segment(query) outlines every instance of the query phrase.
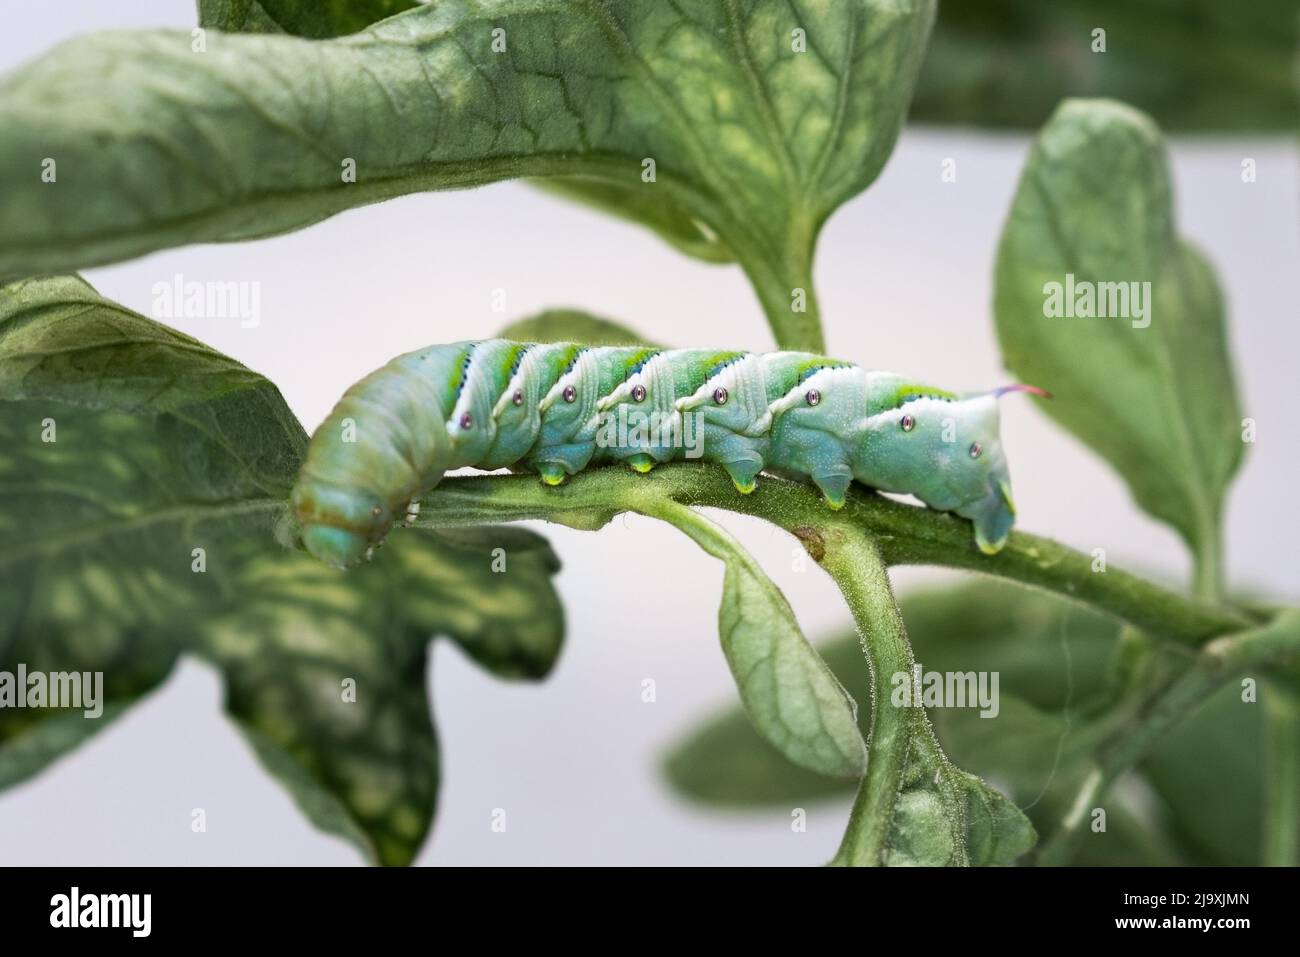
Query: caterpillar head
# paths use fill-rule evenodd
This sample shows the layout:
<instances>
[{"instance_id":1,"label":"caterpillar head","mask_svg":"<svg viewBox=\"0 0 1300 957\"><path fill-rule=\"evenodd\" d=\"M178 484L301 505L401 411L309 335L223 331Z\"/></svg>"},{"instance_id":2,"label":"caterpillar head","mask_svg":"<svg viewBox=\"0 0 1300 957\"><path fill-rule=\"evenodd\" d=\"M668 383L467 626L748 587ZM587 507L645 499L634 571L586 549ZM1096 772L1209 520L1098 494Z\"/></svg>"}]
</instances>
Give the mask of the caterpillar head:
<instances>
[{"instance_id":1,"label":"caterpillar head","mask_svg":"<svg viewBox=\"0 0 1300 957\"><path fill-rule=\"evenodd\" d=\"M365 560L373 548L380 543L393 523L391 511L377 495L357 489L344 489L319 483L300 482L294 489L291 500L294 514L300 526L303 545L309 553L326 564L336 568L346 568Z\"/></svg>"},{"instance_id":2,"label":"caterpillar head","mask_svg":"<svg viewBox=\"0 0 1300 957\"><path fill-rule=\"evenodd\" d=\"M1047 394L1033 387L1011 386L991 392L953 398L925 395L909 398L896 407L872 416L856 461L855 476L865 483L886 491L912 494L933 509L955 513L973 521L976 545L988 555L1004 547L1016 518L1009 472L999 433L998 397L1009 391L1029 391L1041 395Z\"/></svg>"}]
</instances>

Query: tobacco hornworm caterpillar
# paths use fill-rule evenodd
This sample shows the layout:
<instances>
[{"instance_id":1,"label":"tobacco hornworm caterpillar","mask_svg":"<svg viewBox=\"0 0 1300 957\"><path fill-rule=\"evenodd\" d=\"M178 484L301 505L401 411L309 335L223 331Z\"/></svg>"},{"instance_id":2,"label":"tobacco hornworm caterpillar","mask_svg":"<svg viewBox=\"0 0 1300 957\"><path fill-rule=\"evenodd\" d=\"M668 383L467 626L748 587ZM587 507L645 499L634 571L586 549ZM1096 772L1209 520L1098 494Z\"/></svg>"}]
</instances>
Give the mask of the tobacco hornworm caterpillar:
<instances>
[{"instance_id":1,"label":"tobacco hornworm caterpillar","mask_svg":"<svg viewBox=\"0 0 1300 957\"><path fill-rule=\"evenodd\" d=\"M961 396L885 372L871 372L846 362L799 352L756 353L486 340L435 346L398 357L349 389L314 435L291 500L307 549L322 561L341 568L367 557L395 522L418 511L418 501L449 470L468 466L535 471L552 486L594 463L625 462L641 472L678 457L702 457L726 469L740 493L751 492L763 470L811 480L831 507L841 507L853 479L882 491L912 494L930 507L972 519L976 543L988 554L1003 547L1015 519L1007 463L1000 443L997 397L1008 391L1045 392L1025 385Z\"/></svg>"}]
</instances>

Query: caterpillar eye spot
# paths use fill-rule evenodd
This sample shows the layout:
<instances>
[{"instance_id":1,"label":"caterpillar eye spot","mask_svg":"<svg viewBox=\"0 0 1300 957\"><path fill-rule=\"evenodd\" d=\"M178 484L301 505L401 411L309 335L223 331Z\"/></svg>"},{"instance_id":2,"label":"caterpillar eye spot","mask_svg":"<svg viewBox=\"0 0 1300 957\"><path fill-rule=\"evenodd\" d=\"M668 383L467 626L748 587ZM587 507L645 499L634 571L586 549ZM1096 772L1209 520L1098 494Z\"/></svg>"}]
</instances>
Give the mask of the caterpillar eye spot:
<instances>
[{"instance_id":1,"label":"caterpillar eye spot","mask_svg":"<svg viewBox=\"0 0 1300 957\"><path fill-rule=\"evenodd\" d=\"M806 393L805 398L808 405L814 407L820 404L822 396L818 390L812 389Z\"/></svg>"},{"instance_id":2,"label":"caterpillar eye spot","mask_svg":"<svg viewBox=\"0 0 1300 957\"><path fill-rule=\"evenodd\" d=\"M522 390L517 390L512 397L512 401L515 406L519 406L523 404L524 398Z\"/></svg>"},{"instance_id":3,"label":"caterpillar eye spot","mask_svg":"<svg viewBox=\"0 0 1300 957\"><path fill-rule=\"evenodd\" d=\"M969 454L972 459L978 458L982 452L982 445L978 442L973 442L969 448Z\"/></svg>"},{"instance_id":4,"label":"caterpillar eye spot","mask_svg":"<svg viewBox=\"0 0 1300 957\"><path fill-rule=\"evenodd\" d=\"M718 387L713 394L713 399L716 405L724 405L727 401L728 397L728 393L726 389L722 387Z\"/></svg>"},{"instance_id":5,"label":"caterpillar eye spot","mask_svg":"<svg viewBox=\"0 0 1300 957\"><path fill-rule=\"evenodd\" d=\"M460 428L463 430L469 430L472 426L472 418L470 413L466 412L462 416L460 420Z\"/></svg>"},{"instance_id":6,"label":"caterpillar eye spot","mask_svg":"<svg viewBox=\"0 0 1300 957\"><path fill-rule=\"evenodd\" d=\"M915 419L910 415L905 414L901 418L899 424L903 432L911 432L915 427Z\"/></svg>"},{"instance_id":7,"label":"caterpillar eye spot","mask_svg":"<svg viewBox=\"0 0 1300 957\"><path fill-rule=\"evenodd\" d=\"M372 516L377 517L381 515L383 510L380 505L376 505L372 507L371 512Z\"/></svg>"},{"instance_id":8,"label":"caterpillar eye spot","mask_svg":"<svg viewBox=\"0 0 1300 957\"><path fill-rule=\"evenodd\" d=\"M574 386L570 385L565 387L562 394L565 402L570 403L574 402L576 399L576 390Z\"/></svg>"},{"instance_id":9,"label":"caterpillar eye spot","mask_svg":"<svg viewBox=\"0 0 1300 957\"><path fill-rule=\"evenodd\" d=\"M631 389L631 396L634 402L641 403L646 399L647 392L644 386L638 384Z\"/></svg>"}]
</instances>

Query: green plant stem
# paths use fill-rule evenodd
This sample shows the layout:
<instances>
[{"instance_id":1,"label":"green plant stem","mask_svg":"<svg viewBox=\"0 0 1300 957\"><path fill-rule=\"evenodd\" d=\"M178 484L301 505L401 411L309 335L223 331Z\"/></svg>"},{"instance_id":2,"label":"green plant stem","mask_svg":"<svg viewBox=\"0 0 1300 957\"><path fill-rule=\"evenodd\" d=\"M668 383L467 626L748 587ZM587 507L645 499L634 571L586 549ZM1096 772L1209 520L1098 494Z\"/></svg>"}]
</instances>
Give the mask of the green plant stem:
<instances>
[{"instance_id":1,"label":"green plant stem","mask_svg":"<svg viewBox=\"0 0 1300 957\"><path fill-rule=\"evenodd\" d=\"M891 706L892 675L911 673L915 660L900 611L895 601L886 565L868 535L849 521L832 514L822 514L819 528L798 527L805 547L838 585L854 618L871 677L873 708L867 743L868 759L841 846L831 863L836 866L882 866L908 756L914 753L930 767L953 771L939 745L924 709ZM726 531L693 508L659 494L637 495L627 505L633 511L671 523L695 541L704 551L723 561L754 562ZM751 575L765 578L760 569L753 567Z\"/></svg>"},{"instance_id":2,"label":"green plant stem","mask_svg":"<svg viewBox=\"0 0 1300 957\"><path fill-rule=\"evenodd\" d=\"M1216 515L1206 521L1194 547L1193 592L1204 601L1218 603L1223 600L1224 588L1222 565L1222 534L1220 517Z\"/></svg>"},{"instance_id":3,"label":"green plant stem","mask_svg":"<svg viewBox=\"0 0 1300 957\"><path fill-rule=\"evenodd\" d=\"M1085 781L1061 825L1043 846L1038 859L1041 864L1062 865L1069 863L1086 831L1093 810L1099 806L1110 786L1148 753L1151 748L1167 731L1189 715L1223 684L1246 669L1273 661L1282 655L1295 655L1300 648L1300 612L1288 609L1267 625L1211 641L1202 649L1194 663L1167 686L1134 721L1114 734L1100 749L1097 768Z\"/></svg>"},{"instance_id":4,"label":"green plant stem","mask_svg":"<svg viewBox=\"0 0 1300 957\"><path fill-rule=\"evenodd\" d=\"M1263 685L1263 703L1265 710L1266 752L1268 759L1265 776L1266 788L1262 836L1261 859L1266 866L1300 867L1300 699L1279 683L1269 682Z\"/></svg>"},{"instance_id":5,"label":"green plant stem","mask_svg":"<svg viewBox=\"0 0 1300 957\"><path fill-rule=\"evenodd\" d=\"M845 509L832 512L806 484L765 477L756 493L742 497L719 469L696 462L662 466L646 477L620 468L589 469L557 488L546 488L529 475L449 478L423 504L418 522L436 527L541 518L584 529L597 529L621 511L634 511L671 519L709 549L710 537L682 518L679 508L704 505L764 518L796 536L839 585L858 625L871 672L875 701L867 768L836 863L877 865L885 848L896 799L912 743L941 776L945 763L923 711L879 706L890 699L889 676L912 668L913 656L887 579L888 565L921 562L970 569L1033 585L1088 604L1150 634L1199 651L1194 662L1100 748L1097 771L1088 777L1063 825L1045 845L1040 860L1060 864L1071 858L1090 813L1114 781L1133 766L1168 729L1192 712L1220 684L1247 667L1300 651L1300 611L1284 610L1262 627L1245 612L1185 597L1115 568L1093 572L1092 558L1042 538L1016 532L998 555L986 556L972 548L969 522L854 490ZM1278 825L1277 839L1283 847L1294 843L1293 833Z\"/></svg>"},{"instance_id":6,"label":"green plant stem","mask_svg":"<svg viewBox=\"0 0 1300 957\"><path fill-rule=\"evenodd\" d=\"M755 245L745 232L727 231L723 236L734 252L756 293L778 346L783 349L821 354L826 350L818 302L813 284L812 269L815 234L808 225L800 224L791 229L784 252L774 254ZM796 312L796 290L802 290L802 300Z\"/></svg>"},{"instance_id":7,"label":"green plant stem","mask_svg":"<svg viewBox=\"0 0 1300 957\"><path fill-rule=\"evenodd\" d=\"M870 535L886 565L935 564L981 572L1035 586L1094 607L1155 636L1195 648L1218 636L1247 628L1256 623L1243 612L1186 597L1111 566L1103 573L1092 571L1092 558L1048 539L1017 532L998 555L986 556L973 547L970 522L854 489L843 511L831 512L813 489L800 483L764 477L755 493L740 496L720 468L690 462L661 466L648 476L616 468L585 471L557 488L544 487L531 475L448 478L423 503L420 523L434 526L539 519L592 528L652 497L671 499L685 505L714 507L763 518L802 538L830 522L849 523Z\"/></svg>"},{"instance_id":8,"label":"green plant stem","mask_svg":"<svg viewBox=\"0 0 1300 957\"><path fill-rule=\"evenodd\" d=\"M917 722L925 722L924 710L891 707L891 675L911 672L915 660L897 604L894 600L885 563L865 535L848 529L833 529L821 545L821 563L840 588L853 615L871 675L873 708L871 729L868 740L868 766L856 796L842 843L832 863L843 866L876 866L881 864L912 738L921 730Z\"/></svg>"}]
</instances>

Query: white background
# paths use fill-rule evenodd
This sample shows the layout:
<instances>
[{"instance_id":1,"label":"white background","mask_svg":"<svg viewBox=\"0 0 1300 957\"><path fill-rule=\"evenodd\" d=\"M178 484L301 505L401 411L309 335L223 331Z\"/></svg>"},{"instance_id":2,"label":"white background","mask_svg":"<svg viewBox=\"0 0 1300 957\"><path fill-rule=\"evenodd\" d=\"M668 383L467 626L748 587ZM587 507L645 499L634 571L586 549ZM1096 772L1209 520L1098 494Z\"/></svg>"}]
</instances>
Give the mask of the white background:
<instances>
[{"instance_id":1,"label":"white background","mask_svg":"<svg viewBox=\"0 0 1300 957\"><path fill-rule=\"evenodd\" d=\"M820 863L832 855L847 815L848 801L811 806L807 834L791 833L789 808L728 816L684 804L661 784L655 767L670 744L735 694L715 634L721 567L674 530L629 517L596 534L546 529L565 566L558 580L570 624L566 648L553 676L540 686L501 683L483 674L447 643L438 643L429 678L442 748L444 779L435 829L419 864L604 864ZM262 324L246 330L235 320L178 321L179 327L276 381L307 429L315 428L344 387L398 353L435 342L489 336L505 322L551 306L576 306L620 320L666 343L764 349L773 344L754 298L738 268L698 265L636 228L509 183L469 192L418 195L355 211L297 233L254 243L188 247L85 273L103 294L148 315L153 283L171 279L260 282ZM220 677L206 665L188 660L157 693L44 775L0 795L0 864L358 864L351 846L313 831L220 712ZM990 318L993 251L1028 145L1028 136L908 130L879 182L833 217L821 239L816 276L831 353L873 367L904 372L960 390L1004 383ZM1277 597L1296 600L1297 359L1300 355L1296 148L1291 138L1174 140L1172 151L1181 231L1208 251L1225 289L1245 413L1258 421L1259 436L1231 493L1226 550L1232 582ZM1189 564L1174 533L1139 514L1114 472L1022 401L1003 406L1003 436L1013 468L1020 526L1086 549L1104 545L1112 561L1182 582ZM77 32L109 28L194 25L193 7L184 1L0 0L0 70L6 71ZM848 624L842 602L819 570L793 571L794 541L761 522L725 517L785 591L814 639ZM901 587L951 575L907 568L895 574ZM1247 155L1258 162L1258 182L1242 184L1239 165ZM490 831L492 808L508 810L507 833ZM208 832L191 833L190 812L206 809ZM941 161L957 160L958 182L940 182ZM641 703L641 680L657 681L657 703ZM507 291L506 314L490 310L495 288Z\"/></svg>"}]
</instances>

